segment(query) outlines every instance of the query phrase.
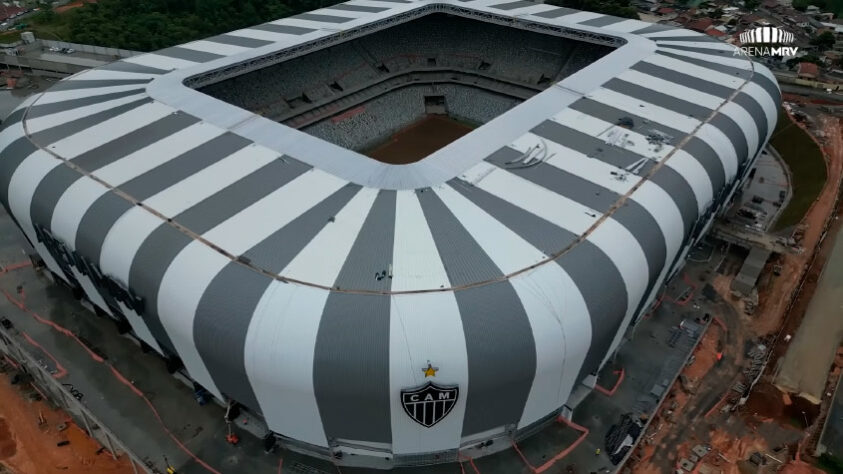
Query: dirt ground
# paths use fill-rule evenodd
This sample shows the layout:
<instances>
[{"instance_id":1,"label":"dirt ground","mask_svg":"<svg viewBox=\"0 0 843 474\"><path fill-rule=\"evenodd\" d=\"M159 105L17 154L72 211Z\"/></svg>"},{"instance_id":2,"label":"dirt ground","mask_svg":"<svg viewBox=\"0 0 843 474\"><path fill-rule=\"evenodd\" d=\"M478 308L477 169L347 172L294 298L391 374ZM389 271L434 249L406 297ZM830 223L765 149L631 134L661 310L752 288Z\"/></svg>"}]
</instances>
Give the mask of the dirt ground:
<instances>
[{"instance_id":1,"label":"dirt ground","mask_svg":"<svg viewBox=\"0 0 843 474\"><path fill-rule=\"evenodd\" d=\"M725 320L729 329L712 324L695 354L696 361L682 372L691 391L687 391L677 384L640 445L637 455L638 462L628 466L635 473L670 472L680 459L690 457L693 445L709 444L713 450L697 466L695 472L730 473L755 472L746 460L755 452L767 453L783 463L782 472L805 474L820 472L794 455L806 438L803 430L821 416L820 408L800 398L785 395L769 382L769 372L786 348L784 343L774 344L767 377L763 378L737 417L719 411L738 393L728 390L733 376L737 380L743 365L745 344L772 341L779 335L795 334L813 293L821 270L831 246L825 245L815 251L827 219L832 212L843 173L843 127L838 119L827 117L822 124L827 140L823 148L827 156L828 180L823 190L802 221L805 231L800 243L805 249L802 253L782 256L776 263L782 265L781 276L771 277L768 283L758 286L761 292L759 306L751 317L743 313L742 303L731 296L730 285L733 274L715 274L710 281L712 287L736 309L735 321ZM807 275L797 301L791 306L791 298L806 271ZM831 243L842 220L837 220L823 243ZM721 346L724 352L724 361L718 364L713 357ZM769 460L768 466L779 468L777 461Z\"/></svg>"},{"instance_id":2,"label":"dirt ground","mask_svg":"<svg viewBox=\"0 0 843 474\"><path fill-rule=\"evenodd\" d=\"M21 385L10 385L10 373L0 374L0 472L10 472L14 474L50 474L54 473L73 474L120 474L131 472L131 467L124 456L115 461L108 452L69 419L64 412L52 409L45 401L27 401L20 390ZM61 441L70 441L66 446L56 446ZM39 425L39 416L46 421ZM65 424L66 428L61 430L60 424Z\"/></svg>"},{"instance_id":3,"label":"dirt ground","mask_svg":"<svg viewBox=\"0 0 843 474\"><path fill-rule=\"evenodd\" d=\"M825 220L832 210L837 193L837 187L841 179L843 168L843 137L839 118L826 117L824 125L824 130L829 143L823 148L827 155L828 178L825 188L803 219L802 225L805 229L801 244L805 251L799 255L790 254L782 257L778 263L782 265L781 276L777 277L769 287L763 289L759 297L758 317L753 319L752 328L759 336L776 332L780 327L793 290L801 277L803 271L813 257L813 251L822 232ZM802 290L800 299L803 306L800 309L800 301L791 309L790 314L803 314L816 284L816 277L812 280L809 276ZM795 329L801 319L794 317ZM824 256L819 254L819 260Z\"/></svg>"},{"instance_id":4,"label":"dirt ground","mask_svg":"<svg viewBox=\"0 0 843 474\"><path fill-rule=\"evenodd\" d=\"M439 149L472 131L471 127L444 116L438 115L430 115L413 124L392 136L387 142L365 153L366 155L379 161L391 164L406 164L418 161Z\"/></svg>"},{"instance_id":5,"label":"dirt ground","mask_svg":"<svg viewBox=\"0 0 843 474\"><path fill-rule=\"evenodd\" d=\"M842 222L839 218L842 214L838 208L837 219L831 227L823 245L817 251L815 259L812 251L816 246L822 230L825 219L831 211L841 179L843 167L843 130L840 119L826 118L824 128L828 141L824 148L829 158L828 164L829 178L826 187L803 221L806 228L802 245L807 250L801 255L787 255L782 260L783 268L782 275L766 293L761 295L761 304L759 309L765 317L758 320L759 325L754 329L761 334L771 333L780 327L782 334L795 334L811 300L824 264L831 251L832 244ZM798 297L789 312L783 326L779 323L789 302L789 296L803 270L811 263L805 282ZM787 345L782 342L775 347L769 368L774 368L776 362L785 352Z\"/></svg>"}]
</instances>

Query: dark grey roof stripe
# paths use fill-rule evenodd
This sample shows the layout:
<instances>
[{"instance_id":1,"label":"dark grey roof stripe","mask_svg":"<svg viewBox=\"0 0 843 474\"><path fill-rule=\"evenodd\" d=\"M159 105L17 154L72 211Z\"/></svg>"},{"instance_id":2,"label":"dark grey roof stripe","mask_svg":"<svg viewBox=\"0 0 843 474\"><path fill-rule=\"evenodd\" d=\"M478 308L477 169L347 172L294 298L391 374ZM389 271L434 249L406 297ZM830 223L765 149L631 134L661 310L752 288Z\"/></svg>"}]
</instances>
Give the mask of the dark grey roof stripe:
<instances>
[{"instance_id":1,"label":"dark grey roof stripe","mask_svg":"<svg viewBox=\"0 0 843 474\"><path fill-rule=\"evenodd\" d=\"M202 234L238 213L305 172L309 168L296 161L276 160L257 170L183 212L172 219L198 234ZM146 302L142 316L154 337L165 347L173 353L177 354L173 345L162 324L157 311L160 284L166 272L178 254L193 241L191 237L170 225L162 223L144 240L133 259L129 275L129 287Z\"/></svg>"},{"instance_id":2,"label":"dark grey roof stripe","mask_svg":"<svg viewBox=\"0 0 843 474\"><path fill-rule=\"evenodd\" d=\"M704 106L616 78L607 82L604 87L673 111L682 114L701 120L705 120L711 114L712 110ZM747 139L739 125L732 119L724 114L717 112L708 123L724 133L733 146L737 153L737 159L740 164L748 158L748 148ZM766 116L762 118L766 120Z\"/></svg>"},{"instance_id":3,"label":"dark grey roof stripe","mask_svg":"<svg viewBox=\"0 0 843 474\"><path fill-rule=\"evenodd\" d=\"M388 443L392 442L391 419L391 398L389 370L390 312L390 296L333 292L328 296L319 325L314 350L313 380L315 396L325 432L327 437ZM334 284L341 288L356 288L365 287L375 290L388 291L391 286L391 278L375 279L376 272L386 271L392 259L396 205L396 191L380 190L358 234Z\"/></svg>"},{"instance_id":4,"label":"dark grey roof stripe","mask_svg":"<svg viewBox=\"0 0 843 474\"><path fill-rule=\"evenodd\" d=\"M390 9L385 7L376 7L355 5L345 4L337 4L326 8L333 10L339 10L359 12L377 13Z\"/></svg>"},{"instance_id":5,"label":"dark grey roof stripe","mask_svg":"<svg viewBox=\"0 0 843 474\"><path fill-rule=\"evenodd\" d=\"M224 393L254 410L261 412L258 401L247 375L245 360L247 332L254 313L261 298L273 279L232 261L211 282L205 290L196 310L193 327L195 345L217 387ZM271 235L245 253L247 257L272 273L278 273L329 223L329 219L342 209L359 190L360 186L348 184ZM227 347L226 352L220 352L219 347Z\"/></svg>"},{"instance_id":6,"label":"dark grey roof stripe","mask_svg":"<svg viewBox=\"0 0 843 474\"><path fill-rule=\"evenodd\" d=\"M742 163L749 159L750 155L748 141L746 136L742 129L733 119L722 113L718 112L709 123L710 124L725 134L736 150L738 163ZM766 116L752 120L757 121L760 119L766 120Z\"/></svg>"},{"instance_id":7,"label":"dark grey roof stripe","mask_svg":"<svg viewBox=\"0 0 843 474\"><path fill-rule=\"evenodd\" d=\"M625 18L621 18L613 16L607 15L595 18L581 22L578 24L599 27L603 27L617 23L628 20Z\"/></svg>"},{"instance_id":8,"label":"dark grey roof stripe","mask_svg":"<svg viewBox=\"0 0 843 474\"><path fill-rule=\"evenodd\" d=\"M674 27L664 25L656 24L652 24L648 26L632 32L634 34L639 35L643 35L660 32L672 30L680 30ZM650 39L655 39L654 37Z\"/></svg>"},{"instance_id":9,"label":"dark grey roof stripe","mask_svg":"<svg viewBox=\"0 0 843 474\"><path fill-rule=\"evenodd\" d=\"M726 183L725 169L723 163L715 150L706 142L695 136L687 141L682 149L694 158L705 169L711 183L713 195L716 195L718 190L722 189Z\"/></svg>"},{"instance_id":10,"label":"dark grey roof stripe","mask_svg":"<svg viewBox=\"0 0 843 474\"><path fill-rule=\"evenodd\" d=\"M608 189L549 165L541 163L532 167L508 170L517 175L549 190L602 213L607 212L622 196ZM644 253L648 266L648 276L647 285L644 295L649 294L666 262L666 239L654 217L642 206L630 198L624 205L616 210L612 217L632 234ZM504 168L506 163L522 155L515 149L503 148L486 160ZM640 311L640 306L636 311Z\"/></svg>"},{"instance_id":11,"label":"dark grey roof stripe","mask_svg":"<svg viewBox=\"0 0 843 474\"><path fill-rule=\"evenodd\" d=\"M21 137L2 149L0 152L0 201L4 206L8 208L9 200L9 187L11 179L17 169L24 160L38 149L25 137ZM10 211L9 215L12 215Z\"/></svg>"},{"instance_id":12,"label":"dark grey roof stripe","mask_svg":"<svg viewBox=\"0 0 843 474\"><path fill-rule=\"evenodd\" d=\"M698 218L699 208L694 192L687 180L675 170L668 166L662 166L650 177L650 181L658 185L670 195L678 206L678 208L685 224L684 229L686 236ZM719 189L715 187L714 196L718 194Z\"/></svg>"},{"instance_id":13,"label":"dark grey roof stripe","mask_svg":"<svg viewBox=\"0 0 843 474\"><path fill-rule=\"evenodd\" d=\"M93 105L142 93L145 89L140 88L129 90L79 98L39 105L37 103L29 108L27 115L27 119L32 119L82 107Z\"/></svg>"},{"instance_id":14,"label":"dark grey roof stripe","mask_svg":"<svg viewBox=\"0 0 843 474\"><path fill-rule=\"evenodd\" d=\"M613 78L604 84L603 87L640 100L662 107L680 114L692 117L698 120L704 120L711 114L711 109L683 99L617 78Z\"/></svg>"},{"instance_id":15,"label":"dark grey roof stripe","mask_svg":"<svg viewBox=\"0 0 843 474\"><path fill-rule=\"evenodd\" d=\"M684 55L678 52L661 49L657 49L655 54L658 54L680 60L692 64L710 69L744 79L749 79L752 75L752 71L747 69L739 68L711 61L701 59Z\"/></svg>"},{"instance_id":16,"label":"dark grey roof stripe","mask_svg":"<svg viewBox=\"0 0 843 474\"><path fill-rule=\"evenodd\" d=\"M44 147L99 124L105 121L116 117L141 106L152 102L152 99L146 97L131 102L84 117L50 128L31 134L30 139L39 146Z\"/></svg>"},{"instance_id":17,"label":"dark grey roof stripe","mask_svg":"<svg viewBox=\"0 0 843 474\"><path fill-rule=\"evenodd\" d=\"M159 75L169 72L169 70L165 70L144 65L129 62L120 60L121 61L115 61L96 68L98 70L105 70L122 72Z\"/></svg>"},{"instance_id":18,"label":"dark grey roof stripe","mask_svg":"<svg viewBox=\"0 0 843 474\"><path fill-rule=\"evenodd\" d=\"M642 61L633 65L631 69L671 82L694 89L707 94L722 98L728 97L734 92L734 88L725 86L688 74L672 69L670 69L647 62Z\"/></svg>"},{"instance_id":19,"label":"dark grey roof stripe","mask_svg":"<svg viewBox=\"0 0 843 474\"><path fill-rule=\"evenodd\" d=\"M734 51L715 48L708 48L701 45L707 44L702 42L700 47L693 46L662 44L657 45L659 49L679 50L698 53L713 56L718 56L730 58L734 58Z\"/></svg>"},{"instance_id":20,"label":"dark grey roof stripe","mask_svg":"<svg viewBox=\"0 0 843 474\"><path fill-rule=\"evenodd\" d=\"M778 86L765 75L741 68L734 67L711 61L691 57L675 52L664 50L657 50L657 54L662 55L727 74L754 82L764 89L773 100L775 104L780 102L780 92Z\"/></svg>"},{"instance_id":21,"label":"dark grey roof stripe","mask_svg":"<svg viewBox=\"0 0 843 474\"><path fill-rule=\"evenodd\" d=\"M168 116L78 156L73 162L81 165L89 171L94 171L127 155L144 147L149 143L160 139L199 120L186 114L179 113ZM82 178L81 174L68 166L60 165L48 173L36 188L31 207L32 221L50 230L53 213L60 198L71 185ZM108 305L114 308L118 307L114 297L104 288L98 288L98 291ZM88 254L77 248L78 253L93 262L99 262L99 254ZM130 205L124 201L123 206Z\"/></svg>"},{"instance_id":22,"label":"dark grey roof stripe","mask_svg":"<svg viewBox=\"0 0 843 474\"><path fill-rule=\"evenodd\" d=\"M156 51L154 54L185 60L198 63L203 63L224 57L224 55L195 50L183 47L174 46L172 47Z\"/></svg>"},{"instance_id":23,"label":"dark grey roof stripe","mask_svg":"<svg viewBox=\"0 0 843 474\"><path fill-rule=\"evenodd\" d=\"M221 223L227 218L235 215L266 196L282 187L311 168L299 161L288 159L276 159L213 195L207 198L198 205L179 214L174 220L192 231L200 234L206 232Z\"/></svg>"},{"instance_id":24,"label":"dark grey roof stripe","mask_svg":"<svg viewBox=\"0 0 843 474\"><path fill-rule=\"evenodd\" d=\"M353 20L354 18L320 14L310 13L304 13L296 15L289 18L304 20L327 23L344 23Z\"/></svg>"},{"instance_id":25,"label":"dark grey roof stripe","mask_svg":"<svg viewBox=\"0 0 843 474\"><path fill-rule=\"evenodd\" d=\"M546 120L530 130L532 133L579 152L587 156L604 162L619 168L624 168L635 163L641 157L626 150L615 147L598 138L551 120Z\"/></svg>"},{"instance_id":26,"label":"dark grey roof stripe","mask_svg":"<svg viewBox=\"0 0 843 474\"><path fill-rule=\"evenodd\" d=\"M250 141L230 133L225 133L174 158L161 165L126 182L119 186L122 191L141 202L223 159L248 145ZM97 199L86 211L79 224L76 239L76 249L92 261L98 263L106 236L118 219L133 206L130 202L114 193L109 192Z\"/></svg>"},{"instance_id":27,"label":"dark grey roof stripe","mask_svg":"<svg viewBox=\"0 0 843 474\"><path fill-rule=\"evenodd\" d=\"M625 110L621 110L591 99L583 98L571 104L570 108L610 123L616 123L624 117L629 117L634 121L630 129L645 136L657 130L669 139L665 142L671 146L677 146L686 134L681 131L636 115ZM725 170L719 157L713 149L705 142L696 137L691 137L688 142L684 145L683 150L691 155L705 170L711 183L713 194L715 189L719 189L725 185ZM692 222L686 222L689 226Z\"/></svg>"},{"instance_id":28,"label":"dark grey roof stripe","mask_svg":"<svg viewBox=\"0 0 843 474\"><path fill-rule=\"evenodd\" d=\"M71 161L87 171L92 172L171 134L177 130L197 121L195 117L180 113L168 116L94 148L78 156ZM31 209L32 223L38 223L49 229L55 208L60 198L70 186L83 176L80 172L62 163L51 170L38 184L33 195ZM91 255L84 255L89 258L96 257Z\"/></svg>"},{"instance_id":29,"label":"dark grey roof stripe","mask_svg":"<svg viewBox=\"0 0 843 474\"><path fill-rule=\"evenodd\" d=\"M21 137L11 143L0 151L0 202L6 210L15 225L21 229L17 219L9 207L8 196L10 181L14 173L23 161L38 149L26 137ZM19 124L23 117L25 109L20 109L8 115L0 127L0 131L4 130L12 125ZM29 237L26 233L22 233L25 239L31 244Z\"/></svg>"},{"instance_id":30,"label":"dark grey roof stripe","mask_svg":"<svg viewBox=\"0 0 843 474\"><path fill-rule=\"evenodd\" d=\"M489 6L493 8L507 11L510 10L522 8L530 6L534 6L538 4L534 1L526 0L520 0L516 1L498 4Z\"/></svg>"},{"instance_id":31,"label":"dark grey roof stripe","mask_svg":"<svg viewBox=\"0 0 843 474\"><path fill-rule=\"evenodd\" d=\"M274 43L271 41L232 35L233 34L224 34L211 37L206 40L210 41L225 44L249 48L256 48L268 45Z\"/></svg>"},{"instance_id":32,"label":"dark grey roof stripe","mask_svg":"<svg viewBox=\"0 0 843 474\"><path fill-rule=\"evenodd\" d=\"M71 160L75 165L87 171L92 172L116 161L121 158L130 154L199 122L198 118L183 112L175 112L118 138L79 155Z\"/></svg>"},{"instance_id":33,"label":"dark grey roof stripe","mask_svg":"<svg viewBox=\"0 0 843 474\"><path fill-rule=\"evenodd\" d=\"M536 372L536 348L529 319L515 290L508 280L453 292L459 309L465 336L468 370L468 388L466 392L466 410L463 423L463 436L474 434L507 424L516 424L521 418ZM429 189L416 193L451 284L457 286L477 282L477 275L501 276L502 272L436 194ZM505 384L501 378L501 374L505 374Z\"/></svg>"},{"instance_id":34,"label":"dark grey roof stripe","mask_svg":"<svg viewBox=\"0 0 843 474\"><path fill-rule=\"evenodd\" d=\"M755 150L753 150L753 155L763 148L765 139L768 131L768 126L766 118L766 114L763 108L753 97L746 93L741 92L734 97L733 102L744 108L753 119L757 128L759 139Z\"/></svg>"},{"instance_id":35,"label":"dark grey roof stripe","mask_svg":"<svg viewBox=\"0 0 843 474\"><path fill-rule=\"evenodd\" d=\"M780 105L781 103L781 92L776 82L773 81L761 73L754 73L750 80L764 89L771 98L775 104Z\"/></svg>"},{"instance_id":36,"label":"dark grey roof stripe","mask_svg":"<svg viewBox=\"0 0 843 474\"><path fill-rule=\"evenodd\" d=\"M592 158L599 160L617 167L624 168L636 162L640 156L608 144L596 138L552 121L545 121L534 128L532 132L538 135L583 153ZM681 175L670 167L664 166L650 180L660 185L664 182L671 184L669 188L662 186L673 198L680 210L687 230L695 221L698 208L695 195L691 187ZM640 172L641 176L648 173L653 164L651 163L644 166ZM659 177L660 174L667 177Z\"/></svg>"},{"instance_id":37,"label":"dark grey roof stripe","mask_svg":"<svg viewBox=\"0 0 843 474\"><path fill-rule=\"evenodd\" d=\"M286 34L301 35L316 31L316 29L301 27L297 26L274 24L268 23L266 24L256 25L249 28L250 29L265 31L275 33Z\"/></svg>"},{"instance_id":38,"label":"dark grey roof stripe","mask_svg":"<svg viewBox=\"0 0 843 474\"><path fill-rule=\"evenodd\" d=\"M707 35L702 35L698 36L669 36L653 37L648 38L657 42L672 41L697 42L720 42L720 40Z\"/></svg>"},{"instance_id":39,"label":"dark grey roof stripe","mask_svg":"<svg viewBox=\"0 0 843 474\"><path fill-rule=\"evenodd\" d=\"M1 132L10 126L20 122L23 118L23 116L26 111L26 107L14 111L7 115L0 126L0 132Z\"/></svg>"},{"instance_id":40,"label":"dark grey roof stripe","mask_svg":"<svg viewBox=\"0 0 843 474\"><path fill-rule=\"evenodd\" d=\"M523 154L519 151L505 147L485 159L485 160L537 185L601 213L606 213L621 199L621 195L609 189L546 163L540 163L534 166L523 168L507 168L506 163L515 159ZM648 286L651 287L655 282L666 262L666 239L654 217L642 206L632 199L628 200L610 216L629 231L638 242L644 253L648 264L649 274Z\"/></svg>"},{"instance_id":41,"label":"dark grey roof stripe","mask_svg":"<svg viewBox=\"0 0 843 474\"><path fill-rule=\"evenodd\" d=\"M598 368L626 314L628 296L623 278L613 261L598 247L588 240L583 240L556 261L572 279L582 295L589 312L592 329L592 340L582 369L578 377L578 381ZM577 236L565 229L560 227L481 189L456 179L448 182L453 188L532 245L548 255L558 252L576 241ZM601 285L593 285L598 280Z\"/></svg>"},{"instance_id":42,"label":"dark grey roof stripe","mask_svg":"<svg viewBox=\"0 0 843 474\"><path fill-rule=\"evenodd\" d=\"M372 0L370 1L375 1L393 3L412 3L408 0Z\"/></svg>"},{"instance_id":43,"label":"dark grey roof stripe","mask_svg":"<svg viewBox=\"0 0 843 474\"><path fill-rule=\"evenodd\" d=\"M110 87L117 86L146 84L152 81L152 77L147 79L93 79L89 80L79 79L66 79L52 85L47 92L52 92L83 89Z\"/></svg>"},{"instance_id":44,"label":"dark grey roof stripe","mask_svg":"<svg viewBox=\"0 0 843 474\"><path fill-rule=\"evenodd\" d=\"M552 10L536 13L532 15L544 18L557 18L563 16L578 13L580 11L572 9L563 7L559 7Z\"/></svg>"}]
</instances>

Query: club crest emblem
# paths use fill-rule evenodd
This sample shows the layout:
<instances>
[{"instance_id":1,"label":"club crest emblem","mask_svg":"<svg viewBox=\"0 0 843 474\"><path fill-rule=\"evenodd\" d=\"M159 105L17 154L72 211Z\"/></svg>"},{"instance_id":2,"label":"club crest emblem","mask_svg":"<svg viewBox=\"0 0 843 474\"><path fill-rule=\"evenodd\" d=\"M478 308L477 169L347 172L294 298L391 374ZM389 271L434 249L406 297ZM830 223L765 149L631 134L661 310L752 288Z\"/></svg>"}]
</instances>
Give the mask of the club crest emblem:
<instances>
[{"instance_id":1,"label":"club crest emblem","mask_svg":"<svg viewBox=\"0 0 843 474\"><path fill-rule=\"evenodd\" d=\"M417 388L401 390L401 400L404 411L415 421L425 427L431 427L448 415L455 405L459 394L459 386L441 386L432 382L428 382Z\"/></svg>"}]
</instances>

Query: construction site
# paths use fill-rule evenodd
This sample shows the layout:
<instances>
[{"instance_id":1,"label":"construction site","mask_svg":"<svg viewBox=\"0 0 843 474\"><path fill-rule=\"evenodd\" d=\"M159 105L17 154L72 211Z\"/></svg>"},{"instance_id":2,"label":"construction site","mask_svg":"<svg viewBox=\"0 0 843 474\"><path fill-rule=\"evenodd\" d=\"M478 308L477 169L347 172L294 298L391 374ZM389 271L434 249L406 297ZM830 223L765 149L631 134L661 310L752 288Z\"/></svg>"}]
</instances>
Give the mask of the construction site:
<instances>
[{"instance_id":1,"label":"construction site","mask_svg":"<svg viewBox=\"0 0 843 474\"><path fill-rule=\"evenodd\" d=\"M772 147L758 162L756 170L731 211L717 225L706 243L691 257L685 273L706 262L717 262L702 271L697 284L721 297L729 310L716 317L692 357L649 426L626 466L631 472L820 472L818 465L833 469L833 462L840 459L840 373L843 366L843 321L840 317L840 271L843 260L843 240L839 232L841 211L839 203L843 149L840 118L831 115L838 109L809 102L798 96L785 96L789 126L799 126L815 140L823 153L828 174L823 188L797 225L774 231L776 218L792 197L791 175L787 167L774 165L782 160ZM828 415L836 405L836 416Z\"/></svg>"}]
</instances>

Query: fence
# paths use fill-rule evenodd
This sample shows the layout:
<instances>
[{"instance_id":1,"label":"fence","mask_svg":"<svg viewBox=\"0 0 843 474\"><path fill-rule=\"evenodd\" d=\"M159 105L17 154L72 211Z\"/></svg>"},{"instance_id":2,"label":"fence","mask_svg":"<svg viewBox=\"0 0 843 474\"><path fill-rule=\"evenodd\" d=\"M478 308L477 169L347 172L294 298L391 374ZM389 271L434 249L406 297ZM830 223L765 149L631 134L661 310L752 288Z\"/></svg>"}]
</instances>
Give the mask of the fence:
<instances>
[{"instance_id":1,"label":"fence","mask_svg":"<svg viewBox=\"0 0 843 474\"><path fill-rule=\"evenodd\" d=\"M12 333L15 329L7 329L0 326L0 352L17 364L20 369L32 377L32 383L44 396L74 419L77 424L85 429L88 435L109 451L113 458L117 459L121 454L128 457L134 474L145 473L151 474L158 471L153 471L140 459L123 445L119 440L104 424L99 421L81 401L81 397L75 398L73 389L68 390L62 383L55 379L51 373L17 342Z\"/></svg>"}]
</instances>

